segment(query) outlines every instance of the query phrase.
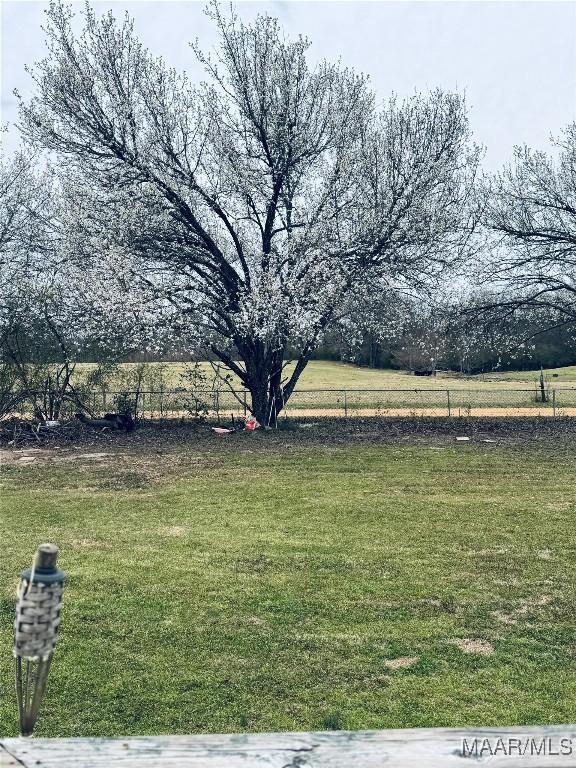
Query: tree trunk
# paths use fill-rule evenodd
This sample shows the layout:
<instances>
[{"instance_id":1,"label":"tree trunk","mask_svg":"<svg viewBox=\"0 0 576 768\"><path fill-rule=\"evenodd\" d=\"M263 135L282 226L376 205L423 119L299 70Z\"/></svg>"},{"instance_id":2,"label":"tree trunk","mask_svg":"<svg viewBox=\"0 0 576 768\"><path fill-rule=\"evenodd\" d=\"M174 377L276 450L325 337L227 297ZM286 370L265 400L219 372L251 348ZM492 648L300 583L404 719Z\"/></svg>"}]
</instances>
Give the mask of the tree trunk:
<instances>
[{"instance_id":1,"label":"tree trunk","mask_svg":"<svg viewBox=\"0 0 576 768\"><path fill-rule=\"evenodd\" d=\"M248 384L248 388L250 392L251 400L251 413L262 426L271 426L270 421L270 415L268 409L268 387L266 381L261 381L259 375L255 381L252 377Z\"/></svg>"},{"instance_id":2,"label":"tree trunk","mask_svg":"<svg viewBox=\"0 0 576 768\"><path fill-rule=\"evenodd\" d=\"M244 361L246 372L245 384L251 395L251 412L262 426L271 427L276 426L278 415L284 407L285 398L282 386L282 368L285 350L283 349L271 351L264 349L261 344L256 344L254 354L249 356Z\"/></svg>"},{"instance_id":3,"label":"tree trunk","mask_svg":"<svg viewBox=\"0 0 576 768\"><path fill-rule=\"evenodd\" d=\"M263 427L275 427L278 418L293 392L299 378L306 366L315 347L312 343L305 348L297 359L295 367L287 381L283 384L283 367L286 351L285 347L272 349L266 347L264 342L251 339L236 340L237 359L214 345L210 347L211 351L223 362L227 369L236 374L244 387L249 391L251 401L250 412Z\"/></svg>"}]
</instances>

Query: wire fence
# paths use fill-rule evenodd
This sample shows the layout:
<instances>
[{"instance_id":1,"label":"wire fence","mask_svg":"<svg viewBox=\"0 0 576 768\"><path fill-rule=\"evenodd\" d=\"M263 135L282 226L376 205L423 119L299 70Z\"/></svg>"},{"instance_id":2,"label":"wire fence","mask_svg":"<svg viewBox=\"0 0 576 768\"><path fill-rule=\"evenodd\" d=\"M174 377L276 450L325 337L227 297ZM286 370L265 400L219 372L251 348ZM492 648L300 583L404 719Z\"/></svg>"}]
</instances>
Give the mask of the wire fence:
<instances>
[{"instance_id":1,"label":"wire fence","mask_svg":"<svg viewBox=\"0 0 576 768\"><path fill-rule=\"evenodd\" d=\"M279 417L283 417L424 416L576 416L576 388L516 389L437 389L345 389L299 390L294 392ZM220 390L194 391L183 389L160 389L135 392L96 390L84 394L83 402L86 410L96 415L129 408L138 419L164 419L205 417L219 419L250 415L250 392L242 390ZM64 398L58 410L58 419L71 418L78 409L78 404ZM31 401L20 405L19 410L22 417L30 416L34 410Z\"/></svg>"}]
</instances>

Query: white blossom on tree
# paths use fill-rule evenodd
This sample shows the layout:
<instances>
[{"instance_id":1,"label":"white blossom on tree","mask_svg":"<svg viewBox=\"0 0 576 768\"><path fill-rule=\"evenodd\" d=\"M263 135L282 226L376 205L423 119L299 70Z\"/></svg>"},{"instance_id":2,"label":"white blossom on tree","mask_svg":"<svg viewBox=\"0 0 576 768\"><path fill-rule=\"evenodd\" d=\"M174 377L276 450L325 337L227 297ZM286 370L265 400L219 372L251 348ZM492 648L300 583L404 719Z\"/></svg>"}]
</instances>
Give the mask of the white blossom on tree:
<instances>
[{"instance_id":1,"label":"white blossom on tree","mask_svg":"<svg viewBox=\"0 0 576 768\"><path fill-rule=\"evenodd\" d=\"M151 55L136 38L129 18L118 24L111 13L99 18L86 6L84 31L77 37L71 27L72 9L54 1L47 13L48 57L31 70L37 93L21 110L22 129L28 140L54 153L71 174L84 179L86 222L77 247L86 254L80 268L131 274L131 292L144 291L169 318L201 342L238 377L251 394L253 414L266 425L277 417L327 328L341 316L350 294L430 285L467 252L475 220L473 188L480 150L471 144L464 100L459 95L438 91L378 106L364 76L325 61L311 69L306 60L307 40L286 40L276 20L263 15L247 26L233 12L225 17L215 2L208 11L220 34L220 48L211 56L192 46L207 73L207 83L195 85ZM295 367L285 376L287 348L297 351ZM103 313L109 300L113 312L122 310L106 291L99 299Z\"/></svg>"},{"instance_id":2,"label":"white blossom on tree","mask_svg":"<svg viewBox=\"0 0 576 768\"><path fill-rule=\"evenodd\" d=\"M487 181L485 193L487 202L484 217L485 228L492 234L492 248L486 252L489 257L483 263L478 279L484 283L490 281L499 292L497 300L486 304L484 311L499 314L529 313L538 326L532 337L543 331L564 326L576 328L576 123L572 123L555 143L557 157L523 146L515 149L513 162Z\"/></svg>"}]
</instances>

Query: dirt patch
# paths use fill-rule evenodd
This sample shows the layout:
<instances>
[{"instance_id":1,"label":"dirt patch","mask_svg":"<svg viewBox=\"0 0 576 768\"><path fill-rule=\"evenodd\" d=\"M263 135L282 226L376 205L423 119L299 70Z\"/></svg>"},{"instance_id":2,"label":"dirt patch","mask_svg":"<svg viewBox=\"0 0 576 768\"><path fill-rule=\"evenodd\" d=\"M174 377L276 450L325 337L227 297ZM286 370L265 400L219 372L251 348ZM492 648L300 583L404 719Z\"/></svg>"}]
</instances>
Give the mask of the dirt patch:
<instances>
[{"instance_id":1,"label":"dirt patch","mask_svg":"<svg viewBox=\"0 0 576 768\"><path fill-rule=\"evenodd\" d=\"M459 638L453 640L452 643L458 647L463 653L470 654L477 654L485 656L490 656L494 654L494 649L492 645L489 641L477 639Z\"/></svg>"},{"instance_id":2,"label":"dirt patch","mask_svg":"<svg viewBox=\"0 0 576 768\"><path fill-rule=\"evenodd\" d=\"M128 434L119 432L95 432L76 421L63 425L60 429L38 434L22 428L14 440L15 429L5 422L0 423L0 464L13 463L22 456L33 455L39 463L48 460L81 460L102 462L115 461L118 454L147 455L181 452L198 455L204 460L206 453L228 453L231 448L240 452L259 451L272 449L289 450L297 446L357 444L381 445L393 443L427 445L431 447L456 447L455 437L470 437L462 443L462 450L480 442L485 450L497 449L499 445L540 441L554 441L555 451L576 438L576 419L535 417L505 418L499 410L499 418L418 417L410 418L390 416L382 417L321 418L315 412L314 428L301 426L310 423L307 419L280 420L276 429L218 435L211 431L211 424L199 425L179 420L150 421L142 422L136 431Z\"/></svg>"},{"instance_id":3,"label":"dirt patch","mask_svg":"<svg viewBox=\"0 0 576 768\"><path fill-rule=\"evenodd\" d=\"M17 463L31 463L36 461L41 463L53 456L53 451L49 450L29 448L17 450L3 449L0 450L0 467Z\"/></svg>"},{"instance_id":4,"label":"dirt patch","mask_svg":"<svg viewBox=\"0 0 576 768\"><path fill-rule=\"evenodd\" d=\"M473 550L469 550L466 554L471 557L478 556L483 557L497 555L504 555L508 552L508 548L499 548L495 549L489 549Z\"/></svg>"},{"instance_id":5,"label":"dirt patch","mask_svg":"<svg viewBox=\"0 0 576 768\"><path fill-rule=\"evenodd\" d=\"M492 613L496 620L503 624L512 625L516 625L518 622L516 618L514 618L513 614L508 613L501 611L496 611Z\"/></svg>"},{"instance_id":6,"label":"dirt patch","mask_svg":"<svg viewBox=\"0 0 576 768\"><path fill-rule=\"evenodd\" d=\"M552 417L556 415L551 407L540 408L536 407L500 407L480 408L452 408L450 416L456 417ZM386 418L409 417L444 417L448 415L446 406L441 407L405 408L365 408L349 409L348 417L377 417ZM306 409L294 408L288 410L288 417L341 417L345 416L343 408L332 408ZM576 408L562 409L562 416L576 416Z\"/></svg>"},{"instance_id":7,"label":"dirt patch","mask_svg":"<svg viewBox=\"0 0 576 768\"><path fill-rule=\"evenodd\" d=\"M548 595L542 595L542 596L523 601L515 611L515 614L520 615L525 615L535 608L544 607L551 604L553 600L552 596Z\"/></svg>"},{"instance_id":8,"label":"dirt patch","mask_svg":"<svg viewBox=\"0 0 576 768\"><path fill-rule=\"evenodd\" d=\"M108 453L87 453L83 454L74 455L67 457L70 460L81 459L100 460L112 455Z\"/></svg>"},{"instance_id":9,"label":"dirt patch","mask_svg":"<svg viewBox=\"0 0 576 768\"><path fill-rule=\"evenodd\" d=\"M178 526L164 526L157 530L158 535L162 536L173 537L181 537L186 535L187 531L186 527Z\"/></svg>"},{"instance_id":10,"label":"dirt patch","mask_svg":"<svg viewBox=\"0 0 576 768\"><path fill-rule=\"evenodd\" d=\"M290 407L281 415L280 419L289 418L335 418L357 418L376 417L380 418L417 417L423 417L444 418L448 416L455 417L539 417L576 416L576 408L564 408L555 413L551 406L539 407L537 405L524 407L451 407L449 414L446 405L427 407L356 407L348 406L345 410L343 405L339 407ZM163 415L165 419L181 420L189 416L188 411L178 410L165 411ZM233 416L238 419L244 418L244 410L226 411L225 417ZM209 417L214 420L217 416L216 412L210 412Z\"/></svg>"},{"instance_id":11,"label":"dirt patch","mask_svg":"<svg viewBox=\"0 0 576 768\"><path fill-rule=\"evenodd\" d=\"M416 656L417 657L400 657L395 659L387 660L384 663L386 667L393 670L397 669L406 668L410 667L414 665L418 662L420 657Z\"/></svg>"},{"instance_id":12,"label":"dirt patch","mask_svg":"<svg viewBox=\"0 0 576 768\"><path fill-rule=\"evenodd\" d=\"M523 601L515 608L507 612L503 611L495 611L492 615L501 623L511 625L515 625L522 619L536 609L550 605L553 601L553 597L549 595L543 595L538 597Z\"/></svg>"},{"instance_id":13,"label":"dirt patch","mask_svg":"<svg viewBox=\"0 0 576 768\"><path fill-rule=\"evenodd\" d=\"M70 546L75 548L86 549L96 549L102 547L102 543L98 541L93 539L84 538L82 539L74 539L70 541Z\"/></svg>"},{"instance_id":14,"label":"dirt patch","mask_svg":"<svg viewBox=\"0 0 576 768\"><path fill-rule=\"evenodd\" d=\"M250 625L259 626L267 626L268 622L260 617L252 616L247 617L243 618L243 622Z\"/></svg>"}]
</instances>

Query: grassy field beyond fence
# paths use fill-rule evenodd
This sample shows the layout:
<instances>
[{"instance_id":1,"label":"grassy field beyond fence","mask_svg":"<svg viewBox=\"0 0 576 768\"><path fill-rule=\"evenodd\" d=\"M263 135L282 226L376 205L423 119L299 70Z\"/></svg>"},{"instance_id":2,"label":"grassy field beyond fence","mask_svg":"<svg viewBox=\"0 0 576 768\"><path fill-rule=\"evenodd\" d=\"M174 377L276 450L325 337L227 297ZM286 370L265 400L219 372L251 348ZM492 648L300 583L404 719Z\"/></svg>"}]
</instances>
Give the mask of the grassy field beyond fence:
<instances>
[{"instance_id":1,"label":"grassy field beyond fence","mask_svg":"<svg viewBox=\"0 0 576 768\"><path fill-rule=\"evenodd\" d=\"M473 376L441 372L434 376L419 377L407 372L361 368L351 364L328 361L312 361L305 370L282 416L299 415L307 416L432 415L558 415L576 415L576 367L546 371L544 399L539 388L539 371ZM219 369L221 377L217 377L211 365L206 362L198 364L205 377L193 385L189 376L193 364L171 363L122 364L116 367L98 387L87 383L87 374L96 367L92 364L78 364L75 374L75 385L83 384L92 391L85 396L85 404L94 415L119 408L119 397L125 404L124 392L141 418L185 418L193 415L196 405L213 417L229 418L231 413L244 416L250 409L250 394L243 389L239 380L232 375L226 382L224 369ZM78 408L73 401L65 401L60 419L70 418ZM34 408L27 402L19 406L21 416L29 416Z\"/></svg>"},{"instance_id":2,"label":"grassy field beyond fence","mask_svg":"<svg viewBox=\"0 0 576 768\"><path fill-rule=\"evenodd\" d=\"M363 368L349 363L313 360L308 365L299 379L298 389L307 390L346 389L411 389L418 388L459 389L512 389L536 387L540 371L495 373L470 376L440 372L436 377L417 377L410 373L396 370ZM149 363L145 364L153 377L154 371L163 370L163 383L167 389L184 386L187 381L181 377L192 364L184 363ZM563 368L546 370L545 377L550 384L566 387L576 387L576 365ZM213 367L208 363L200 363L201 368L209 379L213 374ZM232 375L230 382L234 389L241 389L240 382ZM91 364L82 364L78 366L79 374L95 366ZM127 363L120 367L126 371L135 368L137 364ZM292 367L289 363L286 369L288 374ZM110 388L114 388L113 380ZM225 374L224 368L220 371Z\"/></svg>"}]
</instances>

